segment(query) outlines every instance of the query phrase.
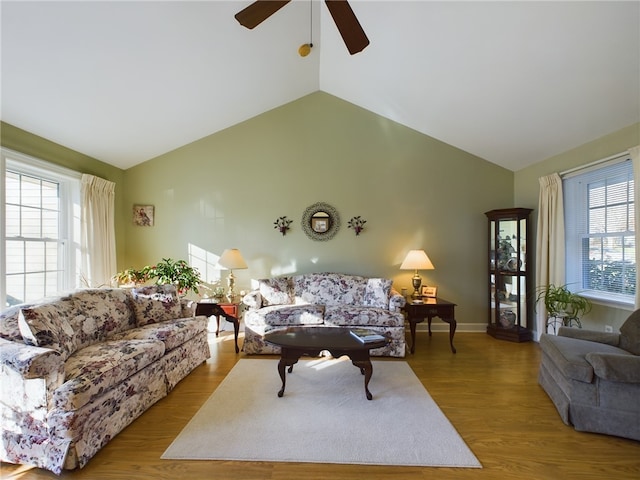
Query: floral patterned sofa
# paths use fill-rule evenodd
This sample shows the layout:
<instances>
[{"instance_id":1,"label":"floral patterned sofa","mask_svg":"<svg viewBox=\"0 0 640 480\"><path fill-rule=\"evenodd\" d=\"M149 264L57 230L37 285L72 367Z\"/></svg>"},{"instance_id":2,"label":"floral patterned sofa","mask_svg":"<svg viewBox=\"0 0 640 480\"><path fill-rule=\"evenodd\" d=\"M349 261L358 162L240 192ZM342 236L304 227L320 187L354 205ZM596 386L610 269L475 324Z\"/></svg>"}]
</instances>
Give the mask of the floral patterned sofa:
<instances>
[{"instance_id":1,"label":"floral patterned sofa","mask_svg":"<svg viewBox=\"0 0 640 480\"><path fill-rule=\"evenodd\" d=\"M356 327L383 332L391 338L391 343L385 347L372 350L371 355L382 356L405 357L405 338L404 317L401 310L405 303L404 297L392 289L392 281L384 278L369 278L360 276L334 273L311 273L292 276L287 276L257 280L257 288L243 297L243 303L249 308L244 312L245 336L243 349L246 354L273 354L280 353L280 347L264 342L264 335L274 330L297 325L324 327L329 326L338 326L346 328Z\"/></svg>"},{"instance_id":2,"label":"floral patterned sofa","mask_svg":"<svg viewBox=\"0 0 640 480\"><path fill-rule=\"evenodd\" d=\"M207 338L207 318L194 316L194 304L179 299L174 286L147 286L136 290L110 289L80 290L69 295L27 306L12 307L0 315L0 402L1 428L0 460L12 463L33 465L59 473L64 469L83 467L96 452L154 403L167 395L179 381L210 356Z\"/></svg>"}]
</instances>

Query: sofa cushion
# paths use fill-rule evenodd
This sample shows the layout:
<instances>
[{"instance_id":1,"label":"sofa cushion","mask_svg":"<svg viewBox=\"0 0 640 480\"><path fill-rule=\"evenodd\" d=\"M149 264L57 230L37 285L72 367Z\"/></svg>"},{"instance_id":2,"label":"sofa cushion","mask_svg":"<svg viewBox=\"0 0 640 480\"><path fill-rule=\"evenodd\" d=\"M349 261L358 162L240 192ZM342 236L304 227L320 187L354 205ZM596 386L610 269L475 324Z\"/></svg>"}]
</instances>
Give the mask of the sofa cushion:
<instances>
[{"instance_id":1,"label":"sofa cushion","mask_svg":"<svg viewBox=\"0 0 640 480\"><path fill-rule=\"evenodd\" d=\"M257 310L250 310L245 313L245 323L253 325L272 325L276 326L303 325L318 325L323 323L323 318L325 307L321 305L289 305L285 306L273 306L267 307Z\"/></svg>"},{"instance_id":2,"label":"sofa cushion","mask_svg":"<svg viewBox=\"0 0 640 480\"><path fill-rule=\"evenodd\" d=\"M635 355L640 355L640 310L637 310L629 316L620 329L620 346L622 349L632 353Z\"/></svg>"},{"instance_id":3,"label":"sofa cushion","mask_svg":"<svg viewBox=\"0 0 640 480\"><path fill-rule=\"evenodd\" d=\"M548 355L563 375L571 379L589 383L593 380L594 372L592 365L586 359L586 355L593 352L608 353L625 353L621 349L610 345L567 337L558 336L547 334L543 334L540 339L540 346L542 351Z\"/></svg>"},{"instance_id":4,"label":"sofa cushion","mask_svg":"<svg viewBox=\"0 0 640 480\"><path fill-rule=\"evenodd\" d=\"M181 319L149 324L123 332L113 337L114 340L136 339L141 340L155 340L163 342L165 346L165 351L169 351L195 337L199 334L207 330L207 322L200 318L183 318Z\"/></svg>"},{"instance_id":5,"label":"sofa cushion","mask_svg":"<svg viewBox=\"0 0 640 480\"><path fill-rule=\"evenodd\" d=\"M263 299L263 306L293 304L294 299L293 294L293 285L291 277L277 277L275 278L259 280L259 291Z\"/></svg>"},{"instance_id":6,"label":"sofa cushion","mask_svg":"<svg viewBox=\"0 0 640 480\"><path fill-rule=\"evenodd\" d=\"M392 283L392 279L378 278L369 278L366 284L363 301L363 305L368 306L389 309L389 301Z\"/></svg>"},{"instance_id":7,"label":"sofa cushion","mask_svg":"<svg viewBox=\"0 0 640 480\"><path fill-rule=\"evenodd\" d=\"M164 285L154 285L133 289L131 293L132 297L133 308L137 325L142 326L152 323L157 323L169 320L180 318L182 313L182 308L175 285L166 284Z\"/></svg>"},{"instance_id":8,"label":"sofa cushion","mask_svg":"<svg viewBox=\"0 0 640 480\"><path fill-rule=\"evenodd\" d=\"M313 273L295 276L293 279L295 299L297 303L305 303L325 305L347 304L362 305L366 284L366 280L364 277L352 275L331 273Z\"/></svg>"},{"instance_id":9,"label":"sofa cushion","mask_svg":"<svg viewBox=\"0 0 640 480\"><path fill-rule=\"evenodd\" d=\"M78 349L105 340L118 333L136 327L135 319L131 305L131 297L128 291L121 289L89 289L76 291L69 297L73 300L77 316L68 320L74 330L78 344Z\"/></svg>"},{"instance_id":10,"label":"sofa cushion","mask_svg":"<svg viewBox=\"0 0 640 480\"><path fill-rule=\"evenodd\" d=\"M404 326L404 318L401 312L392 313L382 308L357 306L358 305L333 305L325 307L324 321L325 325L332 326L368 326L391 327L400 327Z\"/></svg>"},{"instance_id":11,"label":"sofa cushion","mask_svg":"<svg viewBox=\"0 0 640 480\"><path fill-rule=\"evenodd\" d=\"M53 399L55 408L65 410L76 410L103 394L108 390L162 357L165 351L164 344L158 340L111 340L88 346L71 355L65 364L66 381L54 391Z\"/></svg>"},{"instance_id":12,"label":"sofa cushion","mask_svg":"<svg viewBox=\"0 0 640 480\"><path fill-rule=\"evenodd\" d=\"M53 349L59 353L63 359L67 359L76 350L77 344L73 329L67 319L73 314L73 305L71 301L60 300L56 302L20 309L18 324L25 343L29 345Z\"/></svg>"}]
</instances>

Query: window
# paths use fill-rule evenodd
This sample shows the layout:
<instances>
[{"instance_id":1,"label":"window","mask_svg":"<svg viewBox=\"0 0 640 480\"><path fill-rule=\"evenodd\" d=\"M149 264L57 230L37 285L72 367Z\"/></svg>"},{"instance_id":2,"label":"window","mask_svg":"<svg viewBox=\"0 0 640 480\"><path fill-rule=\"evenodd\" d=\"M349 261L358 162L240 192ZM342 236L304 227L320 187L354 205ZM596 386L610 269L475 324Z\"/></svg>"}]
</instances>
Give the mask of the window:
<instances>
[{"instance_id":1,"label":"window","mask_svg":"<svg viewBox=\"0 0 640 480\"><path fill-rule=\"evenodd\" d=\"M636 289L634 186L632 163L628 156L614 159L597 167L586 169L563 178L566 239L566 272L569 288L597 300L619 303L633 303Z\"/></svg>"},{"instance_id":2,"label":"window","mask_svg":"<svg viewBox=\"0 0 640 480\"><path fill-rule=\"evenodd\" d=\"M3 260L0 270L0 305L4 307L53 295L77 286L76 258L78 254L80 179L79 174L18 153L2 149L1 161L1 195L3 218L0 252Z\"/></svg>"}]
</instances>

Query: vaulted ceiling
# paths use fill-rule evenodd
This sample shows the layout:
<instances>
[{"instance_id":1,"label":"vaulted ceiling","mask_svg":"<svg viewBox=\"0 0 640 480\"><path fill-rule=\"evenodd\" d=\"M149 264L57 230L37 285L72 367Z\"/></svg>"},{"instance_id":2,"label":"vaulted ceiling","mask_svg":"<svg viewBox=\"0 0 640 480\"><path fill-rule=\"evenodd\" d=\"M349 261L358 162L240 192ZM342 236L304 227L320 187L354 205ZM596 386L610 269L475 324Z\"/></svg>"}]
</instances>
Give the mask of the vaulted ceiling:
<instances>
[{"instance_id":1,"label":"vaulted ceiling","mask_svg":"<svg viewBox=\"0 0 640 480\"><path fill-rule=\"evenodd\" d=\"M323 1L294 0L252 31L240 26L233 15L252 2L248 1L31 2L2 0L1 120L108 163L125 169L316 91L321 90L514 171L640 121L640 1L535 2L531 1L492 2L351 0L352 7L371 42L363 52L350 56ZM298 46L311 40L314 46L309 57L298 56Z\"/></svg>"}]
</instances>

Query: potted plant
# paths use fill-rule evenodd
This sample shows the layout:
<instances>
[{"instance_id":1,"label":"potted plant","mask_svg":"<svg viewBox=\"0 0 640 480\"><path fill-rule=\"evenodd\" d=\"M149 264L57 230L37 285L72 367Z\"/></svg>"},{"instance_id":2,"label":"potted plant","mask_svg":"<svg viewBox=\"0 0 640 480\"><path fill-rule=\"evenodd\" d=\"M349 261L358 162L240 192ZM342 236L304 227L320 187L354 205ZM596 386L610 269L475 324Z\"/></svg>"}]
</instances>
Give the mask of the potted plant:
<instances>
[{"instance_id":1,"label":"potted plant","mask_svg":"<svg viewBox=\"0 0 640 480\"><path fill-rule=\"evenodd\" d=\"M210 283L202 281L199 287L203 292L203 298L213 298L217 302L222 301L225 295L225 288L220 285L220 281L217 281Z\"/></svg>"},{"instance_id":2,"label":"potted plant","mask_svg":"<svg viewBox=\"0 0 640 480\"><path fill-rule=\"evenodd\" d=\"M119 272L113 276L113 280L119 285L126 286L135 285L139 285L143 283L148 280L145 274L142 270L137 270L133 268L128 268L120 272Z\"/></svg>"},{"instance_id":3,"label":"potted plant","mask_svg":"<svg viewBox=\"0 0 640 480\"><path fill-rule=\"evenodd\" d=\"M580 317L589 312L592 307L590 300L570 291L566 285L558 286L551 284L539 288L536 300L536 305L542 300L547 311L548 318L553 317L557 319L562 319L563 326L570 326L574 320L580 329L581 327Z\"/></svg>"},{"instance_id":4,"label":"potted plant","mask_svg":"<svg viewBox=\"0 0 640 480\"><path fill-rule=\"evenodd\" d=\"M184 260L174 260L170 258L164 259L163 257L162 261L151 267L146 266L142 270L147 278L154 279L157 285L172 284L176 285L179 295L183 296L187 294L189 290L193 290L197 295L199 292L198 287L202 282L199 271L190 265Z\"/></svg>"},{"instance_id":5,"label":"potted plant","mask_svg":"<svg viewBox=\"0 0 640 480\"><path fill-rule=\"evenodd\" d=\"M139 285L153 279L157 285L170 284L175 284L179 295L184 296L192 289L197 295L199 292L198 288L202 283L199 271L183 260L174 260L169 258L164 259L153 266L146 266L139 270L131 268L126 269L116 274L113 278L121 285Z\"/></svg>"}]
</instances>

